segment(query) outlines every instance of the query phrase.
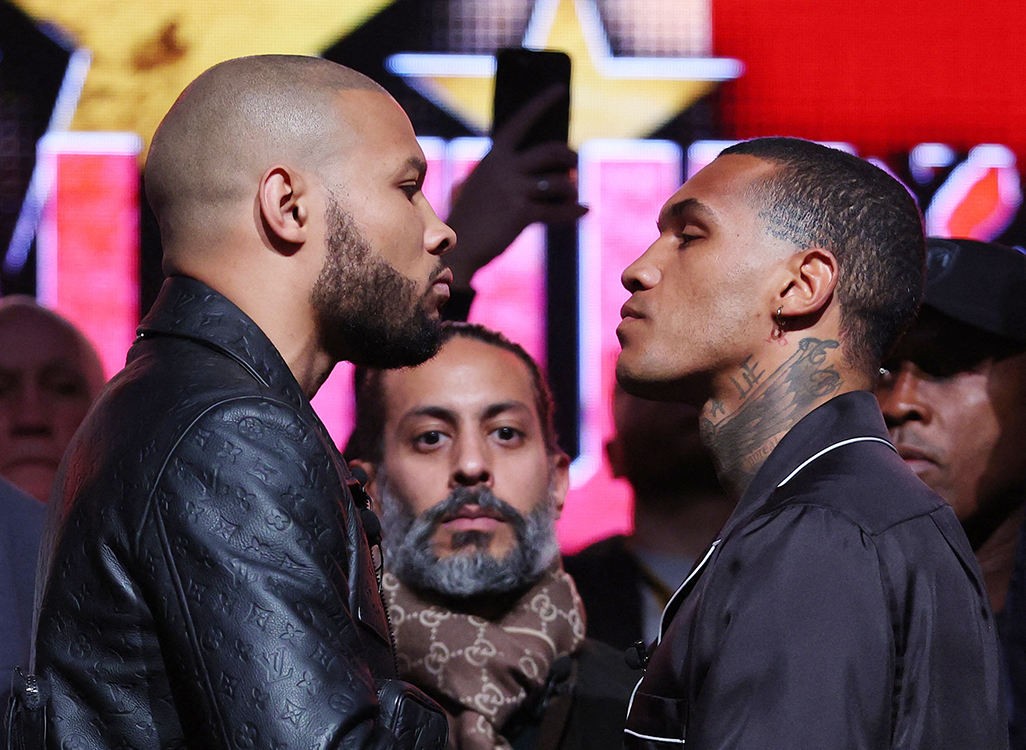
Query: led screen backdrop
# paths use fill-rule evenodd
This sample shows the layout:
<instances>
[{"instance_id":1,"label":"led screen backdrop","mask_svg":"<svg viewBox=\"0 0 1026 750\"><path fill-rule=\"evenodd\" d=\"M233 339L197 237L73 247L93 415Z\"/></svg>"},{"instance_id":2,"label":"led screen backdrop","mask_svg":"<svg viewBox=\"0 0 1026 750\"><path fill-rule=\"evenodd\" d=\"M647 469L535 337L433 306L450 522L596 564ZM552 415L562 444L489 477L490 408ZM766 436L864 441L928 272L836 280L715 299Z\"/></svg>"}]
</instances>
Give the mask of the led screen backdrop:
<instances>
[{"instance_id":1,"label":"led screen backdrop","mask_svg":"<svg viewBox=\"0 0 1026 750\"><path fill-rule=\"evenodd\" d=\"M3 293L30 279L41 299L80 323L101 348L108 373L118 368L138 317L152 299L157 247L138 206L138 165L152 130L181 88L203 69L227 57L264 52L320 54L364 71L387 86L411 114L431 163L426 193L444 216L451 190L485 151L491 92L490 52L498 46L522 43L566 49L574 61L572 140L581 153L580 189L591 210L577 231L572 275L546 280L545 232L531 227L506 254L479 273L472 317L521 341L554 375L574 365L574 484L559 531L567 550L631 525L627 489L610 475L601 448L610 431L609 392L616 353L615 326L625 294L619 283L620 271L654 239L657 208L683 179L735 139L767 134L792 134L841 144L891 170L919 198L932 232L1023 242L1020 166L1026 146L1026 72L1012 51L1026 32L1026 17L1015 2L994 2L968 16L956 2L836 2L725 0L382 0L340 3L300 0L272 24L260 0L100 3L96 0L17 0L17 7L55 38L73 40L91 61L71 127L77 134L118 131L129 136L47 137L31 177L46 205L33 220L29 243L7 248ZM0 31L0 103L5 103L0 152L7 175L14 160L14 89L25 89L10 54L16 40L6 24ZM350 421L349 370L340 366L314 402L339 444L345 443ZM546 296L556 286L578 303L546 321ZM18 185L0 209L22 217L27 185ZM552 334L573 327L574 350L548 351ZM67 124L51 117L51 130Z\"/></svg>"}]
</instances>

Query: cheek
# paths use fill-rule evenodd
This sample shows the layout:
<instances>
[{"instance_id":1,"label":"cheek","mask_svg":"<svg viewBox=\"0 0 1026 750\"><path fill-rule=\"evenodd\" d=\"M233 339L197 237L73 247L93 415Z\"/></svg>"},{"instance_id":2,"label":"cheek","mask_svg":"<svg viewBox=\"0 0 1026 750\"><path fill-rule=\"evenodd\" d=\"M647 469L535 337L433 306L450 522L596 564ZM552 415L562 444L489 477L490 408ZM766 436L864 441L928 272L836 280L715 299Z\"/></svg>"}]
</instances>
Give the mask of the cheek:
<instances>
[{"instance_id":1,"label":"cheek","mask_svg":"<svg viewBox=\"0 0 1026 750\"><path fill-rule=\"evenodd\" d=\"M544 456L533 451L520 455L513 455L500 462L496 462L494 492L501 499L508 503L525 516L535 509L537 503L547 497L549 488L548 461Z\"/></svg>"},{"instance_id":2,"label":"cheek","mask_svg":"<svg viewBox=\"0 0 1026 750\"><path fill-rule=\"evenodd\" d=\"M985 492L986 477L996 471L1000 472L1004 468L998 465L1003 460L994 453L1000 446L999 436L1000 428L993 411L988 408L978 408L949 418L946 427L948 441L949 479L953 493L953 504L958 512L960 506L976 505L978 493Z\"/></svg>"},{"instance_id":3,"label":"cheek","mask_svg":"<svg viewBox=\"0 0 1026 750\"><path fill-rule=\"evenodd\" d=\"M418 515L436 505L447 497L449 490L448 485L449 471L442 461L428 457L407 454L387 463L385 467L388 485L392 493L406 500L410 505L410 511Z\"/></svg>"},{"instance_id":4,"label":"cheek","mask_svg":"<svg viewBox=\"0 0 1026 750\"><path fill-rule=\"evenodd\" d=\"M89 409L89 403L59 403L54 408L53 412L54 428L59 437L65 440L69 440L84 419Z\"/></svg>"},{"instance_id":5,"label":"cheek","mask_svg":"<svg viewBox=\"0 0 1026 750\"><path fill-rule=\"evenodd\" d=\"M372 246L398 272L422 286L425 269L433 266L433 258L423 251L423 222L415 206L405 201L386 216L382 216L375 224Z\"/></svg>"}]
</instances>

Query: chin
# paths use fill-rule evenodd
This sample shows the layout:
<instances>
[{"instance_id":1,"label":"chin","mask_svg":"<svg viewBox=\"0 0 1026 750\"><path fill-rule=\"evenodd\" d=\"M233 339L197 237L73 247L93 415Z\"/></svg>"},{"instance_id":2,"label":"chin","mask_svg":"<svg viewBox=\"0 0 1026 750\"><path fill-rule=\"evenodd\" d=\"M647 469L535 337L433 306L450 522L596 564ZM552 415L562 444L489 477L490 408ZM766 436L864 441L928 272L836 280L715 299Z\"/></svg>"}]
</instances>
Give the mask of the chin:
<instances>
[{"instance_id":1,"label":"chin","mask_svg":"<svg viewBox=\"0 0 1026 750\"><path fill-rule=\"evenodd\" d=\"M624 364L621 356L616 368L616 379L621 388L629 394L649 401L667 401L688 404L699 410L712 395L710 379L704 374L687 374L674 377L667 377L653 373L641 372Z\"/></svg>"}]
</instances>

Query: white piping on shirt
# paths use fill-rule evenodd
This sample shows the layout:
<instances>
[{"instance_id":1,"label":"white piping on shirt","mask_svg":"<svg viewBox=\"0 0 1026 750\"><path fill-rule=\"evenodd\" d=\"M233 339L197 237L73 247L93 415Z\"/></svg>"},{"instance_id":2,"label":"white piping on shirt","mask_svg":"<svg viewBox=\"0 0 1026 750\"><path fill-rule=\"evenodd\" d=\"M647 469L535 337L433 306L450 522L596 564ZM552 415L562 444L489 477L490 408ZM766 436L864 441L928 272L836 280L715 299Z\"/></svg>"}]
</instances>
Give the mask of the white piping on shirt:
<instances>
[{"instance_id":1,"label":"white piping on shirt","mask_svg":"<svg viewBox=\"0 0 1026 750\"><path fill-rule=\"evenodd\" d=\"M781 481L777 486L778 490L786 484L811 463L831 451L849 444L860 442L879 442L884 444L896 452L896 448L889 441L879 437L873 436L861 436L840 441L821 450L804 461Z\"/></svg>"},{"instance_id":2,"label":"white piping on shirt","mask_svg":"<svg viewBox=\"0 0 1026 750\"><path fill-rule=\"evenodd\" d=\"M685 588L692 579L695 578L706 564L721 541L721 539L716 539L711 544L702 558L670 598L663 610L660 617L659 629L656 644L658 645L661 641L663 630L663 622L667 610L681 590Z\"/></svg>"}]
</instances>

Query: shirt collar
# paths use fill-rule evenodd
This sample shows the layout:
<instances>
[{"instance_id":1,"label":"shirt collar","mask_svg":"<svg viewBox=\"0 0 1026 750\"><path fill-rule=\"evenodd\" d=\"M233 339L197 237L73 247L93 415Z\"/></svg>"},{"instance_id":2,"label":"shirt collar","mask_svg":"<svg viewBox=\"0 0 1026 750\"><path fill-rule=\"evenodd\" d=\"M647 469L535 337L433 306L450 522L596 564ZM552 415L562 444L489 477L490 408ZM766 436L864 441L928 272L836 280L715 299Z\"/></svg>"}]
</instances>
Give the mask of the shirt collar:
<instances>
[{"instance_id":1,"label":"shirt collar","mask_svg":"<svg viewBox=\"0 0 1026 750\"><path fill-rule=\"evenodd\" d=\"M805 416L787 432L760 468L739 501L737 507L721 533L721 538L764 504L782 482L819 453L839 443L861 438L871 438L889 443L888 432L874 395L867 391L853 391L832 398Z\"/></svg>"}]
</instances>

